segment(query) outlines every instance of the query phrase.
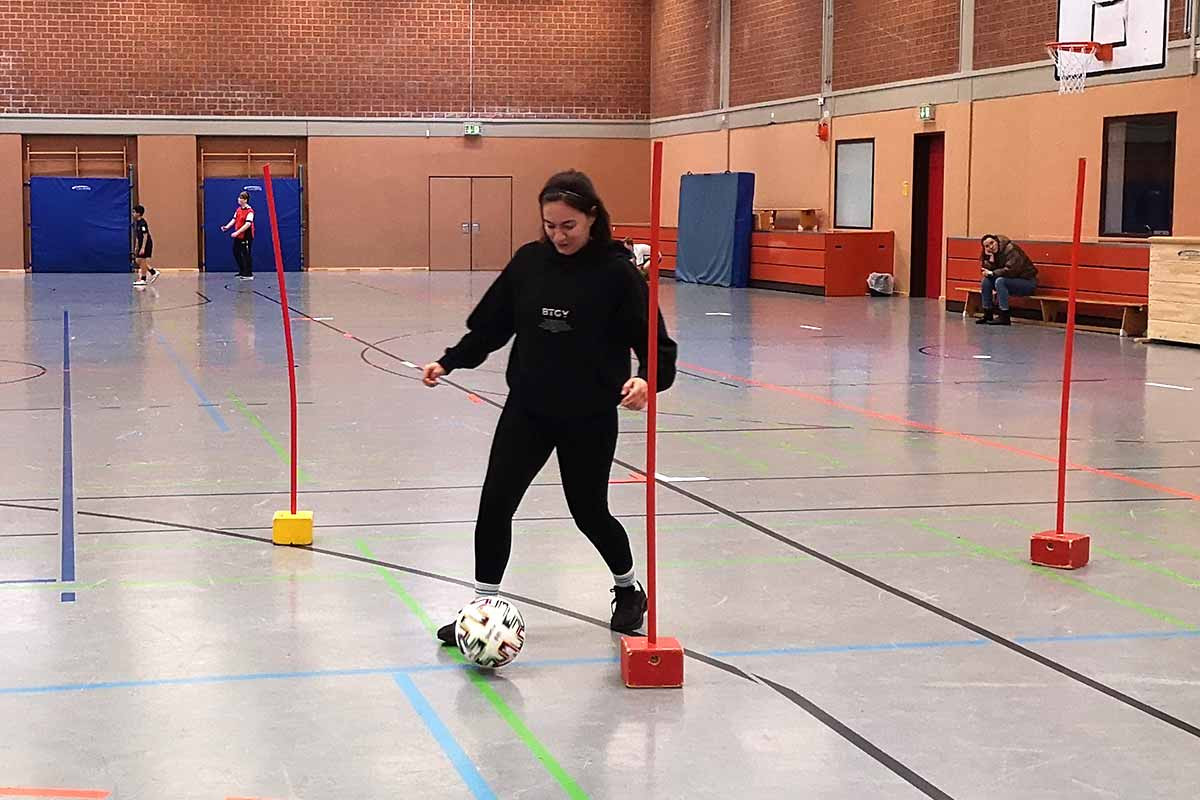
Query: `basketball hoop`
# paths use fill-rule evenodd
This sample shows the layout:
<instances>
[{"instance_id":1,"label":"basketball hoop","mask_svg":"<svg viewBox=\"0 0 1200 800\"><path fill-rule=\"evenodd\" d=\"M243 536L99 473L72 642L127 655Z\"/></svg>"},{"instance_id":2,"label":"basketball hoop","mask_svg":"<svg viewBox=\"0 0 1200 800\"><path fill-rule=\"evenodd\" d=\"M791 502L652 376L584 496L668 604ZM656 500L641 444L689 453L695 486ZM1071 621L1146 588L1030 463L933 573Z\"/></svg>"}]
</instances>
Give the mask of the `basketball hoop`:
<instances>
[{"instance_id":1,"label":"basketball hoop","mask_svg":"<svg viewBox=\"0 0 1200 800\"><path fill-rule=\"evenodd\" d=\"M1047 52L1056 65L1060 94L1080 93L1084 91L1088 69L1096 62L1111 62L1113 55L1113 45L1080 40L1079 42L1054 42L1047 44Z\"/></svg>"}]
</instances>

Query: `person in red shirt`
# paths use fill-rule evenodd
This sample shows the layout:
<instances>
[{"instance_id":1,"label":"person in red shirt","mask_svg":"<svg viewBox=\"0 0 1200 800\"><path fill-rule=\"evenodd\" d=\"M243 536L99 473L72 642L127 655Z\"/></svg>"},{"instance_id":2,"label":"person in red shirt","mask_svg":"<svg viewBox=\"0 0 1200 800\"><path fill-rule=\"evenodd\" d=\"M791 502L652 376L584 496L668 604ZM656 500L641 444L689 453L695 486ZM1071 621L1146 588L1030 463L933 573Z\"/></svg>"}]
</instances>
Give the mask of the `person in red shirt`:
<instances>
[{"instance_id":1,"label":"person in red shirt","mask_svg":"<svg viewBox=\"0 0 1200 800\"><path fill-rule=\"evenodd\" d=\"M221 228L222 232L233 228L232 236L234 257L239 269L239 279L244 281L253 280L252 267L252 246L254 235L254 213L249 201L251 196L245 190L238 196L238 207L233 218Z\"/></svg>"}]
</instances>

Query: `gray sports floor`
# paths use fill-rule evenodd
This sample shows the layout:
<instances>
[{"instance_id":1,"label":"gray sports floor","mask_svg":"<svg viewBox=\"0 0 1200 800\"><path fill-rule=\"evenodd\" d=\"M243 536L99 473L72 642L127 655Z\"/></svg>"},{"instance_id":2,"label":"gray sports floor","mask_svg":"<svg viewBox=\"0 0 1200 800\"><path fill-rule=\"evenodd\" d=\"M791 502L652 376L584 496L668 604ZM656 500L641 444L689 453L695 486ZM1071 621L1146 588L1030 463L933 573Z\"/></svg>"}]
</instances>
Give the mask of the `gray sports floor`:
<instances>
[{"instance_id":1,"label":"gray sports floor","mask_svg":"<svg viewBox=\"0 0 1200 800\"><path fill-rule=\"evenodd\" d=\"M0 788L0 796L127 798L852 798L1197 798L1200 779L1200 352L1081 332L1078 339L1067 525L1092 535L1092 564L1072 573L1034 568L1026 558L1030 533L1053 527L1062 330L1038 326L979 328L927 301L822 298L665 284L664 309L681 346L682 375L662 400L660 447L661 630L691 650L683 690L634 691L622 687L608 617L610 576L568 516L552 461L524 502L506 588L525 615L529 634L520 660L493 676L466 669L436 647L431 632L470 598L472 520L503 383L504 355L452 378L470 390L422 388L402 359L423 364L455 339L490 275L344 271L289 279L300 377L301 506L317 515L313 551L271 546L271 514L286 507L287 386L278 289L270 274L243 286L224 277L169 273L145 292L132 292L124 275L0 277ZM644 415L625 413L610 499L644 554L643 484L630 474L644 459ZM64 373L64 309L69 313L69 373Z\"/></svg>"}]
</instances>

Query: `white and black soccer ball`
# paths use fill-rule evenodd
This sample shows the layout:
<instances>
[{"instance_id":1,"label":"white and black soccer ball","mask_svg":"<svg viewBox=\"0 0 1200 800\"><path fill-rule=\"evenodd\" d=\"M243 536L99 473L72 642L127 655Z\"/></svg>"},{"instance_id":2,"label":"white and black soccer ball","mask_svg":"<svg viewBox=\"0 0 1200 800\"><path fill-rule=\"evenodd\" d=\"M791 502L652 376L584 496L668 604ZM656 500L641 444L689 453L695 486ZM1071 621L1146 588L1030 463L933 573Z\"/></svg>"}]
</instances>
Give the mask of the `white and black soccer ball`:
<instances>
[{"instance_id":1,"label":"white and black soccer ball","mask_svg":"<svg viewBox=\"0 0 1200 800\"><path fill-rule=\"evenodd\" d=\"M459 612L455 627L456 643L466 659L482 668L501 668L515 659L523 647L525 634L525 623L519 610L512 603L498 597L482 597L472 601Z\"/></svg>"}]
</instances>

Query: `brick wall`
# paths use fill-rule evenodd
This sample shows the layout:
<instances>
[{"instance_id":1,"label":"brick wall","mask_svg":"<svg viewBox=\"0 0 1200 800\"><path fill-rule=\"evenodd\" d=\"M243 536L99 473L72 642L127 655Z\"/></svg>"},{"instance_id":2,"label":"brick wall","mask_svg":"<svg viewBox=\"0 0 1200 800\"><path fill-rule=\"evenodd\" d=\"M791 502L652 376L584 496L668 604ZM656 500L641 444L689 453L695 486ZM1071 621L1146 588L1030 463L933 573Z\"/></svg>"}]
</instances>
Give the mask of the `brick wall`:
<instances>
[{"instance_id":1,"label":"brick wall","mask_svg":"<svg viewBox=\"0 0 1200 800\"><path fill-rule=\"evenodd\" d=\"M953 73L958 70L959 0L834 0L834 44L833 85L835 89L855 88Z\"/></svg>"},{"instance_id":2,"label":"brick wall","mask_svg":"<svg viewBox=\"0 0 1200 800\"><path fill-rule=\"evenodd\" d=\"M1039 61L1047 59L1045 44L1058 38L1057 30L1058 0L975 0L975 34L974 63L977 70ZM1170 0L1168 40L1182 39L1186 0Z\"/></svg>"},{"instance_id":3,"label":"brick wall","mask_svg":"<svg viewBox=\"0 0 1200 800\"><path fill-rule=\"evenodd\" d=\"M734 106L744 105L817 93L820 87L822 28L822 0L738 0L731 7L730 66L730 103Z\"/></svg>"},{"instance_id":4,"label":"brick wall","mask_svg":"<svg viewBox=\"0 0 1200 800\"><path fill-rule=\"evenodd\" d=\"M226 0L90 0L6 0L0 7L0 112L303 116L465 116L470 112L468 0L257 0L250 20L236 18ZM647 117L649 110L649 0L540 0L535 4L506 0L475 0L476 111L482 115L618 119Z\"/></svg>"},{"instance_id":5,"label":"brick wall","mask_svg":"<svg viewBox=\"0 0 1200 800\"><path fill-rule=\"evenodd\" d=\"M720 0L653 0L651 27L651 116L656 117L672 116L718 108L720 98Z\"/></svg>"},{"instance_id":6,"label":"brick wall","mask_svg":"<svg viewBox=\"0 0 1200 800\"><path fill-rule=\"evenodd\" d=\"M1058 0L975 0L974 65L977 70L1038 61L1047 59L1045 44L1057 39Z\"/></svg>"}]
</instances>

